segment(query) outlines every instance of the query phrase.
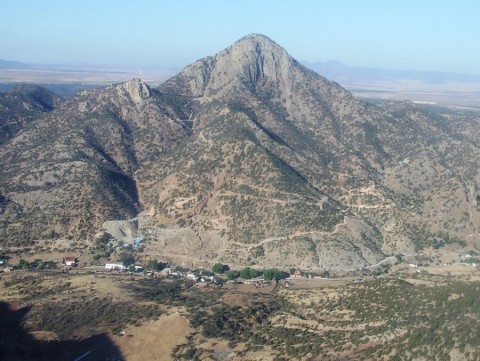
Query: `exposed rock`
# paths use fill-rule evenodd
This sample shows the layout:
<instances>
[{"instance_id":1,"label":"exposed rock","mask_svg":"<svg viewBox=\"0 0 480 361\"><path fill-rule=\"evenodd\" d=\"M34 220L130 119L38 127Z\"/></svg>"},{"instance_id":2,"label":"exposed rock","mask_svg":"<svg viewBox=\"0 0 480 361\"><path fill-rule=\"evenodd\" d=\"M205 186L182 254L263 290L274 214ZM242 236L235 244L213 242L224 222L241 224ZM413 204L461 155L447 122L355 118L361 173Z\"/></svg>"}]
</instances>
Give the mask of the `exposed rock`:
<instances>
[{"instance_id":1,"label":"exposed rock","mask_svg":"<svg viewBox=\"0 0 480 361\"><path fill-rule=\"evenodd\" d=\"M144 100L150 98L150 91L148 85L140 79L134 79L121 84L118 88L119 94L123 91L127 93L131 98L135 104L139 105L143 103Z\"/></svg>"}]
</instances>

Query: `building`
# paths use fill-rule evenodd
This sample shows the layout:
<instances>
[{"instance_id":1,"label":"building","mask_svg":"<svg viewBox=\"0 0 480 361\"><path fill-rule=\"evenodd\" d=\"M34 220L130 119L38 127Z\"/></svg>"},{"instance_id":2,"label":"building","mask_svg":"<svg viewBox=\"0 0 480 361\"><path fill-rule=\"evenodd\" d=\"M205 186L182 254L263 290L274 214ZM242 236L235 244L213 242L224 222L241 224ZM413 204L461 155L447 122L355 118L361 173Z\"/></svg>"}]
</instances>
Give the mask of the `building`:
<instances>
[{"instance_id":1,"label":"building","mask_svg":"<svg viewBox=\"0 0 480 361\"><path fill-rule=\"evenodd\" d=\"M127 269L128 268L124 266L122 262L108 262L107 264L106 262L105 269L108 270L114 270L123 271Z\"/></svg>"},{"instance_id":2,"label":"building","mask_svg":"<svg viewBox=\"0 0 480 361\"><path fill-rule=\"evenodd\" d=\"M133 242L133 246L136 248L140 246L140 245L143 241L143 238L139 237L135 238Z\"/></svg>"},{"instance_id":3,"label":"building","mask_svg":"<svg viewBox=\"0 0 480 361\"><path fill-rule=\"evenodd\" d=\"M77 261L77 258L73 256L68 256L63 258L63 263L67 266L72 266L76 265Z\"/></svg>"}]
</instances>

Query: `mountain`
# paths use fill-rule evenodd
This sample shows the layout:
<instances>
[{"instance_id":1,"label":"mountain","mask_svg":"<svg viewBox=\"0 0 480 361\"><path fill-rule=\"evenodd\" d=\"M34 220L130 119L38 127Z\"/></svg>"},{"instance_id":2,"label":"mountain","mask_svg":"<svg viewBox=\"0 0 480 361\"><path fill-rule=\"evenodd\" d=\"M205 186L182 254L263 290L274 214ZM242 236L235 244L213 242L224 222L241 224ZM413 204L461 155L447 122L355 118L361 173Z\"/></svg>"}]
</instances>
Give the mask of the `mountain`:
<instances>
[{"instance_id":1,"label":"mountain","mask_svg":"<svg viewBox=\"0 0 480 361\"><path fill-rule=\"evenodd\" d=\"M360 67L350 67L336 61L329 62L303 63L304 65L330 80L337 82L358 96L369 99L410 100L420 104L439 104L443 106L466 107L479 110L480 104L480 99L478 91L480 84L480 75L469 74L426 71L410 71Z\"/></svg>"},{"instance_id":2,"label":"mountain","mask_svg":"<svg viewBox=\"0 0 480 361\"><path fill-rule=\"evenodd\" d=\"M21 69L30 68L30 66L21 62L15 61L10 61L2 59L0 59L0 69Z\"/></svg>"},{"instance_id":3,"label":"mountain","mask_svg":"<svg viewBox=\"0 0 480 361\"><path fill-rule=\"evenodd\" d=\"M468 82L480 82L480 75L449 72L421 71L392 70L379 68L357 67L347 66L337 61L326 61L324 62L302 62L305 66L326 77L339 83L387 81L414 80L422 82L434 83L457 82L461 83Z\"/></svg>"},{"instance_id":4,"label":"mountain","mask_svg":"<svg viewBox=\"0 0 480 361\"><path fill-rule=\"evenodd\" d=\"M54 110L41 116L0 148L0 191L3 213L0 217L0 239L11 244L38 238L68 237L79 241L91 239L105 221L127 219L138 216L138 224L147 241L146 251L179 262L224 262L235 266L254 265L345 271L377 263L387 255L397 253L413 253L426 247L439 247L456 242L464 245L479 246L479 224L478 123L474 118L427 113L410 102L386 102L374 105L363 102L341 87L301 65L280 46L263 35L251 34L215 55L195 62L157 88L152 88L138 79L97 90L88 90L60 103Z\"/></svg>"},{"instance_id":5,"label":"mountain","mask_svg":"<svg viewBox=\"0 0 480 361\"><path fill-rule=\"evenodd\" d=\"M156 156L188 134L188 126L169 118L170 105L165 103L161 96L137 79L123 84L116 85L100 90L85 91L74 97L59 104L55 110L38 119L17 136L0 149L2 169L0 194L5 198L6 207L1 219L1 236L8 239L23 240L64 236L77 239L86 237L94 226L98 229L105 220L135 216L139 208L138 193L134 175L139 163ZM137 140L138 134L143 134L150 144Z\"/></svg>"}]
</instances>

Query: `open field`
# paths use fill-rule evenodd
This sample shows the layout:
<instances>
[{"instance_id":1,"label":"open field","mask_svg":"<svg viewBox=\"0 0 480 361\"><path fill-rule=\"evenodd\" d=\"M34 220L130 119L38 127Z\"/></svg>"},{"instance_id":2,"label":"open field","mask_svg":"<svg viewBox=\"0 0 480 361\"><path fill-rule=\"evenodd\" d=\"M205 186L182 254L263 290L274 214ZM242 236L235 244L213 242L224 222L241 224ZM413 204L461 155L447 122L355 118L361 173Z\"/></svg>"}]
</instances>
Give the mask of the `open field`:
<instances>
[{"instance_id":1,"label":"open field","mask_svg":"<svg viewBox=\"0 0 480 361\"><path fill-rule=\"evenodd\" d=\"M130 80L134 78L141 78L149 84L158 84L166 80L175 73L169 70L144 70L140 69L136 70L114 69L87 69L67 67L65 68L39 68L15 69L0 69L0 83L32 83L39 84L60 83L73 84L71 83L94 84L102 84L106 85Z\"/></svg>"},{"instance_id":2,"label":"open field","mask_svg":"<svg viewBox=\"0 0 480 361\"><path fill-rule=\"evenodd\" d=\"M359 83L355 82L340 84L361 98L372 98L388 100L409 100L421 104L462 107L480 110L480 84L477 82L463 83L448 82L450 83L432 83L413 80L405 80L397 82L386 81L382 82L379 81L367 83Z\"/></svg>"}]
</instances>

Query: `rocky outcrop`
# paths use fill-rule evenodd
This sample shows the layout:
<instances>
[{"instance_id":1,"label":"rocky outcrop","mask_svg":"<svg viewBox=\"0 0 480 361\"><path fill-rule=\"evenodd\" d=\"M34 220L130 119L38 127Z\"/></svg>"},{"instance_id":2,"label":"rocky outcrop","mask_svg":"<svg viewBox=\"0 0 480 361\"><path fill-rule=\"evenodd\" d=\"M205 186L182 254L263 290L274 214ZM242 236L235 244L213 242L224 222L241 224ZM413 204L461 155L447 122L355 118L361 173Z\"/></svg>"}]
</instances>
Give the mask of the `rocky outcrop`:
<instances>
[{"instance_id":1,"label":"rocky outcrop","mask_svg":"<svg viewBox=\"0 0 480 361\"><path fill-rule=\"evenodd\" d=\"M140 105L144 103L144 101L150 97L150 90L147 84L140 79L134 79L121 84L117 88L119 95L122 95L122 92L127 94L135 104Z\"/></svg>"}]
</instances>

